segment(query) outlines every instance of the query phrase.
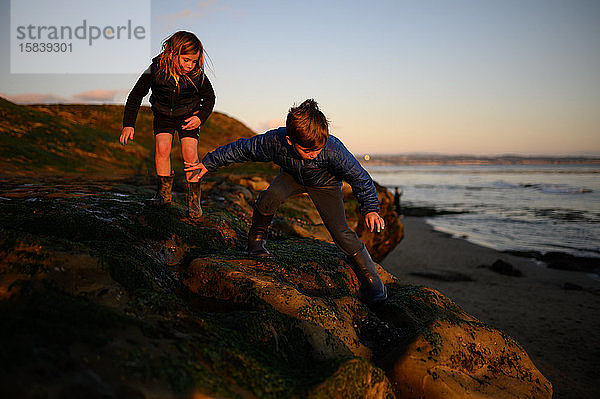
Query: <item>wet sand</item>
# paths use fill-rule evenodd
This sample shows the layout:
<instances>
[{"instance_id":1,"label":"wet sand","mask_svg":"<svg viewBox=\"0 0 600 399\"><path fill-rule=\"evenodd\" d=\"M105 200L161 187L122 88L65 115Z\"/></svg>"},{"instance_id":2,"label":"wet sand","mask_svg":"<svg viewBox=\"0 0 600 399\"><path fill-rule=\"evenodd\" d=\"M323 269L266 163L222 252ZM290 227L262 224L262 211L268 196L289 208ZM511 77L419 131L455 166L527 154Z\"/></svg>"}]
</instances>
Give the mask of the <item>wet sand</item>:
<instances>
[{"instance_id":1,"label":"wet sand","mask_svg":"<svg viewBox=\"0 0 600 399\"><path fill-rule=\"evenodd\" d=\"M403 217L405 239L380 263L403 282L431 287L440 291L468 312L481 320L507 333L520 342L541 372L553 383L555 399L594 399L600 397L600 277L586 273L549 269L542 264L531 259L515 256L484 247L435 231L426 223L426 219L417 217ZM506 261L522 272L522 277L502 275L479 265L490 265L498 259ZM414 271L445 275L459 273L469 277L474 281L446 281L413 275Z\"/></svg>"}]
</instances>

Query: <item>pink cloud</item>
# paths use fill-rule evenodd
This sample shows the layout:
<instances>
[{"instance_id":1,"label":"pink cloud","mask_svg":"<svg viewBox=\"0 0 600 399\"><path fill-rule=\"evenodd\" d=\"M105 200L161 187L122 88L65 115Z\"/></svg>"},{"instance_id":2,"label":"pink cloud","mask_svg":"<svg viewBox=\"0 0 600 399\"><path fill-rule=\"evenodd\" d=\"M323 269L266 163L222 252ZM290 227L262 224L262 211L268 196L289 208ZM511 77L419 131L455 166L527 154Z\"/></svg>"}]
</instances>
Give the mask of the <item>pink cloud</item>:
<instances>
[{"instance_id":1,"label":"pink cloud","mask_svg":"<svg viewBox=\"0 0 600 399\"><path fill-rule=\"evenodd\" d=\"M256 131L259 133L262 133L266 131L284 126L285 126L285 121L281 119L271 119L271 120L263 122L259 122L256 126L257 127Z\"/></svg>"},{"instance_id":2,"label":"pink cloud","mask_svg":"<svg viewBox=\"0 0 600 399\"><path fill-rule=\"evenodd\" d=\"M122 93L122 90L116 90L96 89L78 93L72 96L72 100L80 102L114 102L115 96Z\"/></svg>"},{"instance_id":3,"label":"pink cloud","mask_svg":"<svg viewBox=\"0 0 600 399\"><path fill-rule=\"evenodd\" d=\"M40 104L73 103L115 103L115 97L124 93L124 90L114 90L98 89L77 93L70 97L63 97L48 93L31 93L9 94L4 94L0 93L0 96L18 104Z\"/></svg>"},{"instance_id":4,"label":"pink cloud","mask_svg":"<svg viewBox=\"0 0 600 399\"><path fill-rule=\"evenodd\" d=\"M20 104L38 104L42 103L46 104L57 103L64 103L71 102L69 99L62 97L57 96L53 94L48 93L44 94L38 93L22 93L20 94L15 94L11 95L5 94L1 94L1 96L15 103Z\"/></svg>"},{"instance_id":5,"label":"pink cloud","mask_svg":"<svg viewBox=\"0 0 600 399\"><path fill-rule=\"evenodd\" d=\"M186 8L186 9L162 16L158 17L163 20L163 29L167 30L171 30L180 25L181 20L192 19L198 19L206 17L217 0L201 0L196 3L195 6Z\"/></svg>"}]
</instances>

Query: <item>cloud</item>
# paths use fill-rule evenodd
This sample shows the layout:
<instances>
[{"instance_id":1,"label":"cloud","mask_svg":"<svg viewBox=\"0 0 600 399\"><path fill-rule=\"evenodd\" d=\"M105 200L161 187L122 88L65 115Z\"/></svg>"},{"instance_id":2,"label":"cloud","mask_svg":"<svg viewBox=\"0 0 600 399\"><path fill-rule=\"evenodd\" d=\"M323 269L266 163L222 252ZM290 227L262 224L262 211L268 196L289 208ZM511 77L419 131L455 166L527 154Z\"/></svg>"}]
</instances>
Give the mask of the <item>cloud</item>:
<instances>
[{"instance_id":1,"label":"cloud","mask_svg":"<svg viewBox=\"0 0 600 399\"><path fill-rule=\"evenodd\" d=\"M70 97L63 97L48 93L45 94L39 93L4 94L0 93L0 96L18 104L53 104L60 103L64 104L73 103L116 103L115 97L126 93L122 90L114 90L98 89L96 90L91 90L75 94Z\"/></svg>"},{"instance_id":2,"label":"cloud","mask_svg":"<svg viewBox=\"0 0 600 399\"><path fill-rule=\"evenodd\" d=\"M217 0L202 0L193 5L183 10L161 16L159 18L162 22L162 29L169 31L174 30L180 25L182 20L191 19L198 19L206 17L212 10Z\"/></svg>"},{"instance_id":3,"label":"cloud","mask_svg":"<svg viewBox=\"0 0 600 399\"><path fill-rule=\"evenodd\" d=\"M270 130L284 126L285 126L285 121L282 119L270 119L272 120L261 122L259 122L256 126L256 130L258 133L262 133L267 131Z\"/></svg>"},{"instance_id":4,"label":"cloud","mask_svg":"<svg viewBox=\"0 0 600 399\"><path fill-rule=\"evenodd\" d=\"M122 90L115 90L97 89L95 90L91 90L75 94L72 97L73 101L84 102L115 102L115 97L123 92Z\"/></svg>"},{"instance_id":5,"label":"cloud","mask_svg":"<svg viewBox=\"0 0 600 399\"><path fill-rule=\"evenodd\" d=\"M11 95L7 94L0 94L3 97L15 103L20 104L38 104L42 103L46 104L59 103L64 103L71 102L68 98L60 97L49 93L45 94L35 93L23 93L21 94L15 94Z\"/></svg>"}]
</instances>

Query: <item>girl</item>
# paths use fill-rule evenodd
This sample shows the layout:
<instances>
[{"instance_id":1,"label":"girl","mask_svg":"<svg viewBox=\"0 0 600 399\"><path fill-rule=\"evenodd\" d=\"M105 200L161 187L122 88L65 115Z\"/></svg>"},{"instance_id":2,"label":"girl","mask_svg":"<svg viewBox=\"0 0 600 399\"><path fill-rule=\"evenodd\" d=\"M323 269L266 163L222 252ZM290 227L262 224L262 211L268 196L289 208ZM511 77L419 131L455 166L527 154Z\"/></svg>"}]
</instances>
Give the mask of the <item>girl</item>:
<instances>
[{"instance_id":1,"label":"girl","mask_svg":"<svg viewBox=\"0 0 600 399\"><path fill-rule=\"evenodd\" d=\"M204 72L204 64L203 47L199 39L192 33L179 30L162 43L162 52L152 60L152 64L140 77L129 95L125 106L120 144L125 145L134 138L134 126L142 99L152 88L150 100L154 117L153 124L155 139L155 161L158 183L157 194L147 202L154 206L170 205L174 174L171 168L170 156L174 131L178 132L181 143L183 160L187 164L195 164L198 160L197 147L200 127L206 120L212 111L215 103L215 95L211 84ZM187 190L188 216L193 219L199 218L202 214L200 203L200 186L199 177L191 172L186 172Z\"/></svg>"}]
</instances>

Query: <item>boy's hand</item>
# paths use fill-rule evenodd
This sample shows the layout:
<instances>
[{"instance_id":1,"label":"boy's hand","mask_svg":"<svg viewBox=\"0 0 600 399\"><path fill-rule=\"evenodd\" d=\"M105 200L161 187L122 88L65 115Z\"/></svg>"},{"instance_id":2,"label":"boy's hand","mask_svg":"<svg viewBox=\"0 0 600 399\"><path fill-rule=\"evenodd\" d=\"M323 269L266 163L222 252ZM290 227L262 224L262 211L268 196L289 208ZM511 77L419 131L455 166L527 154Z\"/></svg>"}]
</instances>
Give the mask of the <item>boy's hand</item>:
<instances>
[{"instance_id":1,"label":"boy's hand","mask_svg":"<svg viewBox=\"0 0 600 399\"><path fill-rule=\"evenodd\" d=\"M184 171L187 172L193 172L191 177L196 176L200 178L202 178L204 174L208 172L207 168L204 166L202 162L192 163L184 162Z\"/></svg>"},{"instance_id":2,"label":"boy's hand","mask_svg":"<svg viewBox=\"0 0 600 399\"><path fill-rule=\"evenodd\" d=\"M187 130L191 130L196 128L200 126L201 124L201 120L196 116L192 116L184 120L185 124L183 126L182 124L182 129Z\"/></svg>"},{"instance_id":3,"label":"boy's hand","mask_svg":"<svg viewBox=\"0 0 600 399\"><path fill-rule=\"evenodd\" d=\"M376 212L371 212L365 215L365 223L372 233L376 230L378 233L385 229L385 223L383 218Z\"/></svg>"},{"instance_id":4,"label":"boy's hand","mask_svg":"<svg viewBox=\"0 0 600 399\"><path fill-rule=\"evenodd\" d=\"M134 136L134 128L132 127L124 127L121 134L120 139L120 143L123 145L127 145L128 141L129 140L133 140Z\"/></svg>"}]
</instances>

